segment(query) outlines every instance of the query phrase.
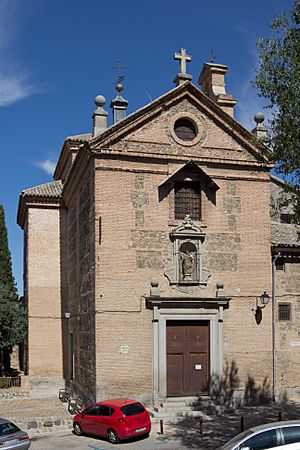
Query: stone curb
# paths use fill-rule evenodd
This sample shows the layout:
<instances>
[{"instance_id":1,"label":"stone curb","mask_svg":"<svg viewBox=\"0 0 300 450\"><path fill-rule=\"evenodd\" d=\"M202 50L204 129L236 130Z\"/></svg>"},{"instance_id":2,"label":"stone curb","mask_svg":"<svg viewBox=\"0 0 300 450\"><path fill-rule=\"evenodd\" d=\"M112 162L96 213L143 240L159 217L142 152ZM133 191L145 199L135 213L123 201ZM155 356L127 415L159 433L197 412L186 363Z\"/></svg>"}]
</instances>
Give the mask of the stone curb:
<instances>
[{"instance_id":1,"label":"stone curb","mask_svg":"<svg viewBox=\"0 0 300 450\"><path fill-rule=\"evenodd\" d=\"M64 431L73 430L73 420L71 417L70 419L40 420L33 420L28 422L18 423L17 424L22 430L27 431L30 437L32 437L38 434L47 434ZM160 419L151 417L152 427L158 427ZM174 423L175 421L170 418L164 420L165 425Z\"/></svg>"},{"instance_id":2,"label":"stone curb","mask_svg":"<svg viewBox=\"0 0 300 450\"><path fill-rule=\"evenodd\" d=\"M70 419L66 419L44 420L33 420L22 424L18 424L19 427L25 431L27 431L30 437L31 437L37 434L47 434L62 431L72 430L73 426L73 420L71 417Z\"/></svg>"}]
</instances>

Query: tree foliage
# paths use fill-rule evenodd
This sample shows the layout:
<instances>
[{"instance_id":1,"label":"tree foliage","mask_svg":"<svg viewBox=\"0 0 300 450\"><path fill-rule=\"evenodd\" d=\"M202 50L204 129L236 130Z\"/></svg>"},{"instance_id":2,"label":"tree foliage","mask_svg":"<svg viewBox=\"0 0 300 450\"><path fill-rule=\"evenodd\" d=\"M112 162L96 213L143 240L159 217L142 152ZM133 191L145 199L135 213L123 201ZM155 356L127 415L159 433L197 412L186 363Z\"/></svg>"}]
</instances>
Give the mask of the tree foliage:
<instances>
[{"instance_id":1,"label":"tree foliage","mask_svg":"<svg viewBox=\"0 0 300 450\"><path fill-rule=\"evenodd\" d=\"M7 231L5 221L4 209L2 205L0 205L0 375L2 374L3 368L3 356L4 352L9 353L14 345L21 343L24 339L26 335L27 325L26 313L19 299L12 271L11 257L8 245ZM6 367L5 369L10 369Z\"/></svg>"},{"instance_id":2,"label":"tree foliage","mask_svg":"<svg viewBox=\"0 0 300 450\"><path fill-rule=\"evenodd\" d=\"M300 197L299 193L300 183L300 1L296 0L295 4L289 15L282 14L273 21L270 28L271 36L260 40L257 45L258 49L259 65L257 70L254 84L258 88L260 96L265 97L268 101L267 107L272 109L272 118L270 122L271 134L270 138L277 172L283 174L289 183L295 199L295 211L299 221L300 217Z\"/></svg>"},{"instance_id":3,"label":"tree foliage","mask_svg":"<svg viewBox=\"0 0 300 450\"><path fill-rule=\"evenodd\" d=\"M8 245L8 239L6 226L5 221L5 216L4 209L2 205L0 205L0 286L8 286L11 291L16 295L17 293L15 282L12 271L11 257Z\"/></svg>"},{"instance_id":4,"label":"tree foliage","mask_svg":"<svg viewBox=\"0 0 300 450\"><path fill-rule=\"evenodd\" d=\"M13 293L7 285L6 286L0 285L0 347L3 349L9 349L23 341L27 332L27 326L26 313L21 302L18 299L17 295Z\"/></svg>"}]
</instances>

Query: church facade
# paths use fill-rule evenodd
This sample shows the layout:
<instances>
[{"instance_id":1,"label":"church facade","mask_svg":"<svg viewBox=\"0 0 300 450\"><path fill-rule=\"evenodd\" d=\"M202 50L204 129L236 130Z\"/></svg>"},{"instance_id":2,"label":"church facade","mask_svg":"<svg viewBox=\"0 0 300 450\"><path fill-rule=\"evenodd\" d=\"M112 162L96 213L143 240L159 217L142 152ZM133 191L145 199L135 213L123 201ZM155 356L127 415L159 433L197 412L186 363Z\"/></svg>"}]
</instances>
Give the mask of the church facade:
<instances>
[{"instance_id":1,"label":"church facade","mask_svg":"<svg viewBox=\"0 0 300 450\"><path fill-rule=\"evenodd\" d=\"M280 222L278 192L284 190L284 184L270 176L270 151L261 138L265 133L261 115L256 115L256 127L251 134L234 119L235 100L226 91L224 78L228 67L213 63L205 63L199 78L200 89L193 84L185 66L188 56L183 49L175 57L181 60L181 69L175 80L176 87L140 110L126 117L127 101L121 96L122 84L117 85L118 94L112 104L114 123L108 128L104 97L97 96L92 133L68 137L62 148L52 182L22 191L19 202L18 222L24 231L24 295L28 306L29 328L28 355L29 379L32 395L57 395L58 389L67 386L85 402L120 396L136 397L148 404L161 405L172 397L190 397L212 394L225 378L233 379L237 395L243 396L250 385L277 398L282 395L297 396L300 380L300 287L299 242L296 225ZM270 213L271 192L274 197L273 217Z\"/></svg>"}]
</instances>

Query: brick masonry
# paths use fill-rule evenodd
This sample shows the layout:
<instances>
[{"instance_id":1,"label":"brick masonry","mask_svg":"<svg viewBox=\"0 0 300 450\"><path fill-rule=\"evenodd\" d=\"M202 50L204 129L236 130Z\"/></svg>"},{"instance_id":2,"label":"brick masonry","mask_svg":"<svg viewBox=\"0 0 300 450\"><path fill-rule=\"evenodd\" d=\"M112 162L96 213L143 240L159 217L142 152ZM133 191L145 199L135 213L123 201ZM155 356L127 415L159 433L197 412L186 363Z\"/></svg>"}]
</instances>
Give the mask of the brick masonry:
<instances>
[{"instance_id":1,"label":"brick masonry","mask_svg":"<svg viewBox=\"0 0 300 450\"><path fill-rule=\"evenodd\" d=\"M153 313L146 305L145 297L149 296L151 278L158 278L161 296L188 300L190 296L171 286L164 273L174 266L173 244L169 234L181 222L174 219L174 190L171 183L163 184L192 159L219 187L214 196L202 191L202 220L197 224L206 231L203 246L203 266L212 273L206 285L199 288L196 295L199 299L215 298L217 281L223 280L231 305L224 312L222 343L223 362L237 367L240 381L237 389L243 390L252 377L257 386L272 386L272 369L271 304L265 306L261 323L255 322L255 309L261 293L272 290L272 269L270 249L270 180L267 167L255 153L250 137L245 140L238 130L226 125L226 117L190 95L186 95L172 100L152 116L145 114L134 127L130 122L112 140L91 142L92 154L86 146L80 150L65 185L62 197L64 206L61 212L44 208L28 209L28 294L30 321L29 336L29 368L31 376L59 377L71 385L74 392L86 401L117 396L133 396L149 403L153 394ZM299 305L293 302L293 325L279 324L280 337L277 341L278 389L295 390L299 388L299 349L290 345L299 327ZM173 119L187 114L199 124L200 138L194 146L188 146L174 138ZM282 282L282 292L298 290L299 274L291 271ZM73 313L68 323L61 317L65 307ZM72 359L70 343L71 335L74 354ZM289 351L283 350L281 340Z\"/></svg>"}]
</instances>

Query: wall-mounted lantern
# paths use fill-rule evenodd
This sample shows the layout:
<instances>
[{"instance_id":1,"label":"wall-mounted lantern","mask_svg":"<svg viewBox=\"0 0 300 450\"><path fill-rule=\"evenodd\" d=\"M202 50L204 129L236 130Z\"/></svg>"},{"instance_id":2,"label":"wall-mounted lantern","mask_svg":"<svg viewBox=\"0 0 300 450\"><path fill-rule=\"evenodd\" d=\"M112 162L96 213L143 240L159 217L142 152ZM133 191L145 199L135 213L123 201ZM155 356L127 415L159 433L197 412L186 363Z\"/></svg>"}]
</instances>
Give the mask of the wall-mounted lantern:
<instances>
[{"instance_id":1,"label":"wall-mounted lantern","mask_svg":"<svg viewBox=\"0 0 300 450\"><path fill-rule=\"evenodd\" d=\"M264 292L260 297L262 305L265 305L262 307L265 307L269 302L270 298L269 294L265 291Z\"/></svg>"},{"instance_id":2,"label":"wall-mounted lantern","mask_svg":"<svg viewBox=\"0 0 300 450\"><path fill-rule=\"evenodd\" d=\"M256 299L256 304L255 317L256 323L259 325L261 323L262 319L262 309L264 309L269 302L270 298L269 294L265 291L264 292L260 297L259 296L262 306L258 305L258 296Z\"/></svg>"}]
</instances>

